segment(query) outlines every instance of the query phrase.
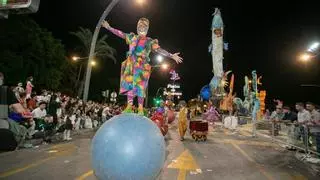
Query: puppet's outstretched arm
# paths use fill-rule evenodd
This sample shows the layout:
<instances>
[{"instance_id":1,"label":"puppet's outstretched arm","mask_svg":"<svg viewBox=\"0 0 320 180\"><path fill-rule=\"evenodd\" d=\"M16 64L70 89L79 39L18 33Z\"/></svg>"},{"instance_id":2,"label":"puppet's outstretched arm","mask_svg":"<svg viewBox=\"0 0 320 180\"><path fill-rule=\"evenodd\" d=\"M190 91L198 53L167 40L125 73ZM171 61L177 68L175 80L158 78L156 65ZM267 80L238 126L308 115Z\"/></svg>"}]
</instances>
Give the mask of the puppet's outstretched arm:
<instances>
[{"instance_id":1,"label":"puppet's outstretched arm","mask_svg":"<svg viewBox=\"0 0 320 180\"><path fill-rule=\"evenodd\" d=\"M176 53L172 54L161 48L160 47L158 44L158 41L156 40L154 40L154 42L152 46L152 49L157 53L161 55L172 59L175 60L177 64L182 63L183 58L182 58L178 55L181 53Z\"/></svg>"},{"instance_id":2,"label":"puppet's outstretched arm","mask_svg":"<svg viewBox=\"0 0 320 180\"><path fill-rule=\"evenodd\" d=\"M125 39L126 35L126 34L119 30L111 27L109 23L107 21L103 21L102 26L103 27L105 28L117 36L123 39Z\"/></svg>"}]
</instances>

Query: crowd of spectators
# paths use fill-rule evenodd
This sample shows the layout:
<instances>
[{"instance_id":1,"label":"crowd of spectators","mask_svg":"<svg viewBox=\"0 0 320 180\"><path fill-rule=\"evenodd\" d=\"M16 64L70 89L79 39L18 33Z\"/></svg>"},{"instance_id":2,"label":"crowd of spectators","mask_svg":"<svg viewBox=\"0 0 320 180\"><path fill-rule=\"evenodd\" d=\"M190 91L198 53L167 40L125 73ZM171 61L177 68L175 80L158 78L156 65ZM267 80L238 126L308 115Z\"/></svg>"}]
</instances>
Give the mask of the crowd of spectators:
<instances>
[{"instance_id":1,"label":"crowd of spectators","mask_svg":"<svg viewBox=\"0 0 320 180\"><path fill-rule=\"evenodd\" d=\"M68 96L61 93L44 90L39 93L32 92L29 98L21 82L15 87L10 87L4 86L1 82L0 86L1 92L1 103L0 118L1 120L0 129L7 129L14 136L15 143L6 142L11 146L8 149L24 146L25 147L32 147L32 143L28 143L28 139L43 139L43 143L51 143L54 137L54 139L71 140L72 131L77 131L83 129L91 129L96 128L112 117L121 113L122 107L115 104L99 103L91 101L84 103L81 99ZM1 147L1 149L6 149L6 147Z\"/></svg>"}]
</instances>

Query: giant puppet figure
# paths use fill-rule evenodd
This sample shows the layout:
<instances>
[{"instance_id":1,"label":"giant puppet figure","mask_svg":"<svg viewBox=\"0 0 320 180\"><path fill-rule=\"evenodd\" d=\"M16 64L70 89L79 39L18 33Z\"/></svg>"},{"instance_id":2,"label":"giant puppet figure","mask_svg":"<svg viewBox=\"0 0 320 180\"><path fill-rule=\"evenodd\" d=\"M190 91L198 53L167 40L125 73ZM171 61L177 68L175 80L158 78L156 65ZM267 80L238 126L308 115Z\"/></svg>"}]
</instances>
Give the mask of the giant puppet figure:
<instances>
[{"instance_id":1,"label":"giant puppet figure","mask_svg":"<svg viewBox=\"0 0 320 180\"><path fill-rule=\"evenodd\" d=\"M259 83L260 79L260 78L257 77L257 74L255 70L253 71L252 72L252 89L253 91L251 95L252 95L253 106L252 115L252 120L254 123L257 121L259 110L260 112L260 102L258 90L258 85L260 82Z\"/></svg>"},{"instance_id":2,"label":"giant puppet figure","mask_svg":"<svg viewBox=\"0 0 320 180\"><path fill-rule=\"evenodd\" d=\"M149 20L145 18L140 18L137 24L137 34L133 33L124 33L121 31L111 27L108 22L104 21L102 26L117 36L125 40L127 45L129 45L129 50L127 53L127 59L122 63L121 68L120 93L127 95L127 106L124 112L132 112L133 99L137 95L139 104L138 111L139 114L143 115L143 105L146 94L145 90L148 85L148 81L151 73L151 67L149 63L150 61L149 55L151 51L153 51L162 55L170 58L174 60L178 63L182 63L182 59L183 58L179 57L179 53L172 54L160 48L157 40L147 37L149 26Z\"/></svg>"},{"instance_id":3,"label":"giant puppet figure","mask_svg":"<svg viewBox=\"0 0 320 180\"><path fill-rule=\"evenodd\" d=\"M222 19L220 10L217 8L215 8L215 11L213 15L212 26L211 31L212 29L212 42L209 47L209 52L211 52L212 58L213 68L214 78L211 80L210 85L211 88L216 96L222 95L223 97L224 93L224 84L222 81L222 79L225 74L224 75L223 64L223 50L227 48L227 44L224 44L223 39L224 28L224 24Z\"/></svg>"}]
</instances>

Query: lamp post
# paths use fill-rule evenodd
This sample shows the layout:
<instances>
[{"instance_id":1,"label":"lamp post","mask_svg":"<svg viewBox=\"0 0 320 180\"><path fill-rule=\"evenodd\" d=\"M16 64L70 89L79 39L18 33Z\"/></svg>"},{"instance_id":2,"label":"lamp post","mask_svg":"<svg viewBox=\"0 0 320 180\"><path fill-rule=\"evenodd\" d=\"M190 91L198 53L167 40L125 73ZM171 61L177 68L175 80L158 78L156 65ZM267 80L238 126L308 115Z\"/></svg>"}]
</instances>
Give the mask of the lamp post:
<instances>
[{"instance_id":1,"label":"lamp post","mask_svg":"<svg viewBox=\"0 0 320 180\"><path fill-rule=\"evenodd\" d=\"M75 87L75 89L77 89L80 81L81 72L82 72L83 63L81 63L79 69L78 76L77 74L77 79ZM78 62L80 60L88 60L88 57L84 57L72 56L72 58L71 58L74 62ZM97 63L93 60L87 63L90 63L90 66L95 66L96 64ZM82 88L79 88L78 92L78 96L80 96L82 91Z\"/></svg>"},{"instance_id":2,"label":"lamp post","mask_svg":"<svg viewBox=\"0 0 320 180\"><path fill-rule=\"evenodd\" d=\"M154 68L162 68L163 70L167 70L169 67L169 65L165 63L163 64L151 66L151 70L150 75L151 78L152 70ZM146 99L145 106L146 107L148 107L148 101L149 97L148 93L149 89L149 84L146 89L146 96L145 101Z\"/></svg>"},{"instance_id":3,"label":"lamp post","mask_svg":"<svg viewBox=\"0 0 320 180\"><path fill-rule=\"evenodd\" d=\"M312 59L318 56L319 54L320 43L319 42L315 42L309 46L308 50L300 55L299 60L301 60L303 62L308 62Z\"/></svg>"},{"instance_id":4,"label":"lamp post","mask_svg":"<svg viewBox=\"0 0 320 180\"><path fill-rule=\"evenodd\" d=\"M107 16L113 8L119 1L120 0L112 0L112 1L105 10L101 16L96 26L93 36L90 49L89 58L89 59L86 72L84 89L83 100L85 102L87 102L89 90L90 80L91 76L91 72L92 68L90 64L91 63L90 60L94 58L95 48L97 39L100 31L101 25L103 21Z\"/></svg>"},{"instance_id":5,"label":"lamp post","mask_svg":"<svg viewBox=\"0 0 320 180\"><path fill-rule=\"evenodd\" d=\"M166 89L163 87L159 87L161 88L158 88L156 95L156 97L158 97L159 91L162 89Z\"/></svg>"},{"instance_id":6,"label":"lamp post","mask_svg":"<svg viewBox=\"0 0 320 180\"><path fill-rule=\"evenodd\" d=\"M92 38L90 50L89 56L89 60L94 58L95 49L96 43L100 30L103 20L105 19L114 7L120 0L112 0L112 1L107 7L101 16L97 24ZM86 72L85 82L83 100L85 102L87 102L89 90L91 74L91 70L90 61L88 61L88 64ZM145 3L143 2L146 0L136 0L137 3L141 5Z\"/></svg>"}]
</instances>

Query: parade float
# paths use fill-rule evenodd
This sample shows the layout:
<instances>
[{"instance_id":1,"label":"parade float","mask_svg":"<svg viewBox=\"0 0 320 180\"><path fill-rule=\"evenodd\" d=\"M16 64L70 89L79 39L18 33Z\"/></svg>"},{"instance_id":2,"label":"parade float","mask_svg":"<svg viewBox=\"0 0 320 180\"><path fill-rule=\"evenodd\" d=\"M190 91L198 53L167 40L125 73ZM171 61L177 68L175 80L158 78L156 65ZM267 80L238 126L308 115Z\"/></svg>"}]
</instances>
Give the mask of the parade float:
<instances>
[{"instance_id":1,"label":"parade float","mask_svg":"<svg viewBox=\"0 0 320 180\"><path fill-rule=\"evenodd\" d=\"M222 19L220 10L217 8L215 8L215 13L214 11L211 29L212 33L212 41L209 47L209 52L211 53L212 59L213 70L214 76L210 82L211 95L212 95L211 99L213 100L214 104L218 106L220 102L226 94L225 89L226 83L227 85L227 80L228 74L231 72L225 72L223 69L223 50L228 48L227 47L227 43L226 45L223 40L224 30L224 24Z\"/></svg>"},{"instance_id":2,"label":"parade float","mask_svg":"<svg viewBox=\"0 0 320 180\"><path fill-rule=\"evenodd\" d=\"M204 121L190 121L189 126L190 133L192 137L195 141L206 141L207 139L208 130L209 130L208 126L208 122Z\"/></svg>"},{"instance_id":3,"label":"parade float","mask_svg":"<svg viewBox=\"0 0 320 180\"><path fill-rule=\"evenodd\" d=\"M228 50L228 44L224 43L224 25L221 13L219 9L215 7L215 11L213 15L211 30L212 31L211 44L209 47L209 51L212 57L212 69L214 76L211 80L209 84L204 86L200 91L201 101L211 101L214 106L218 109L220 113L228 114L236 112L241 116L246 118L245 123L251 118L253 122L262 118L265 111L265 107L266 91L263 90L259 91L258 86L262 86L261 81L262 76L258 77L255 70L251 72L251 77L245 75L244 81L243 94L244 98L243 100L235 95L234 90L234 74L232 74L232 71L224 71L223 64L223 56L224 50Z\"/></svg>"}]
</instances>

